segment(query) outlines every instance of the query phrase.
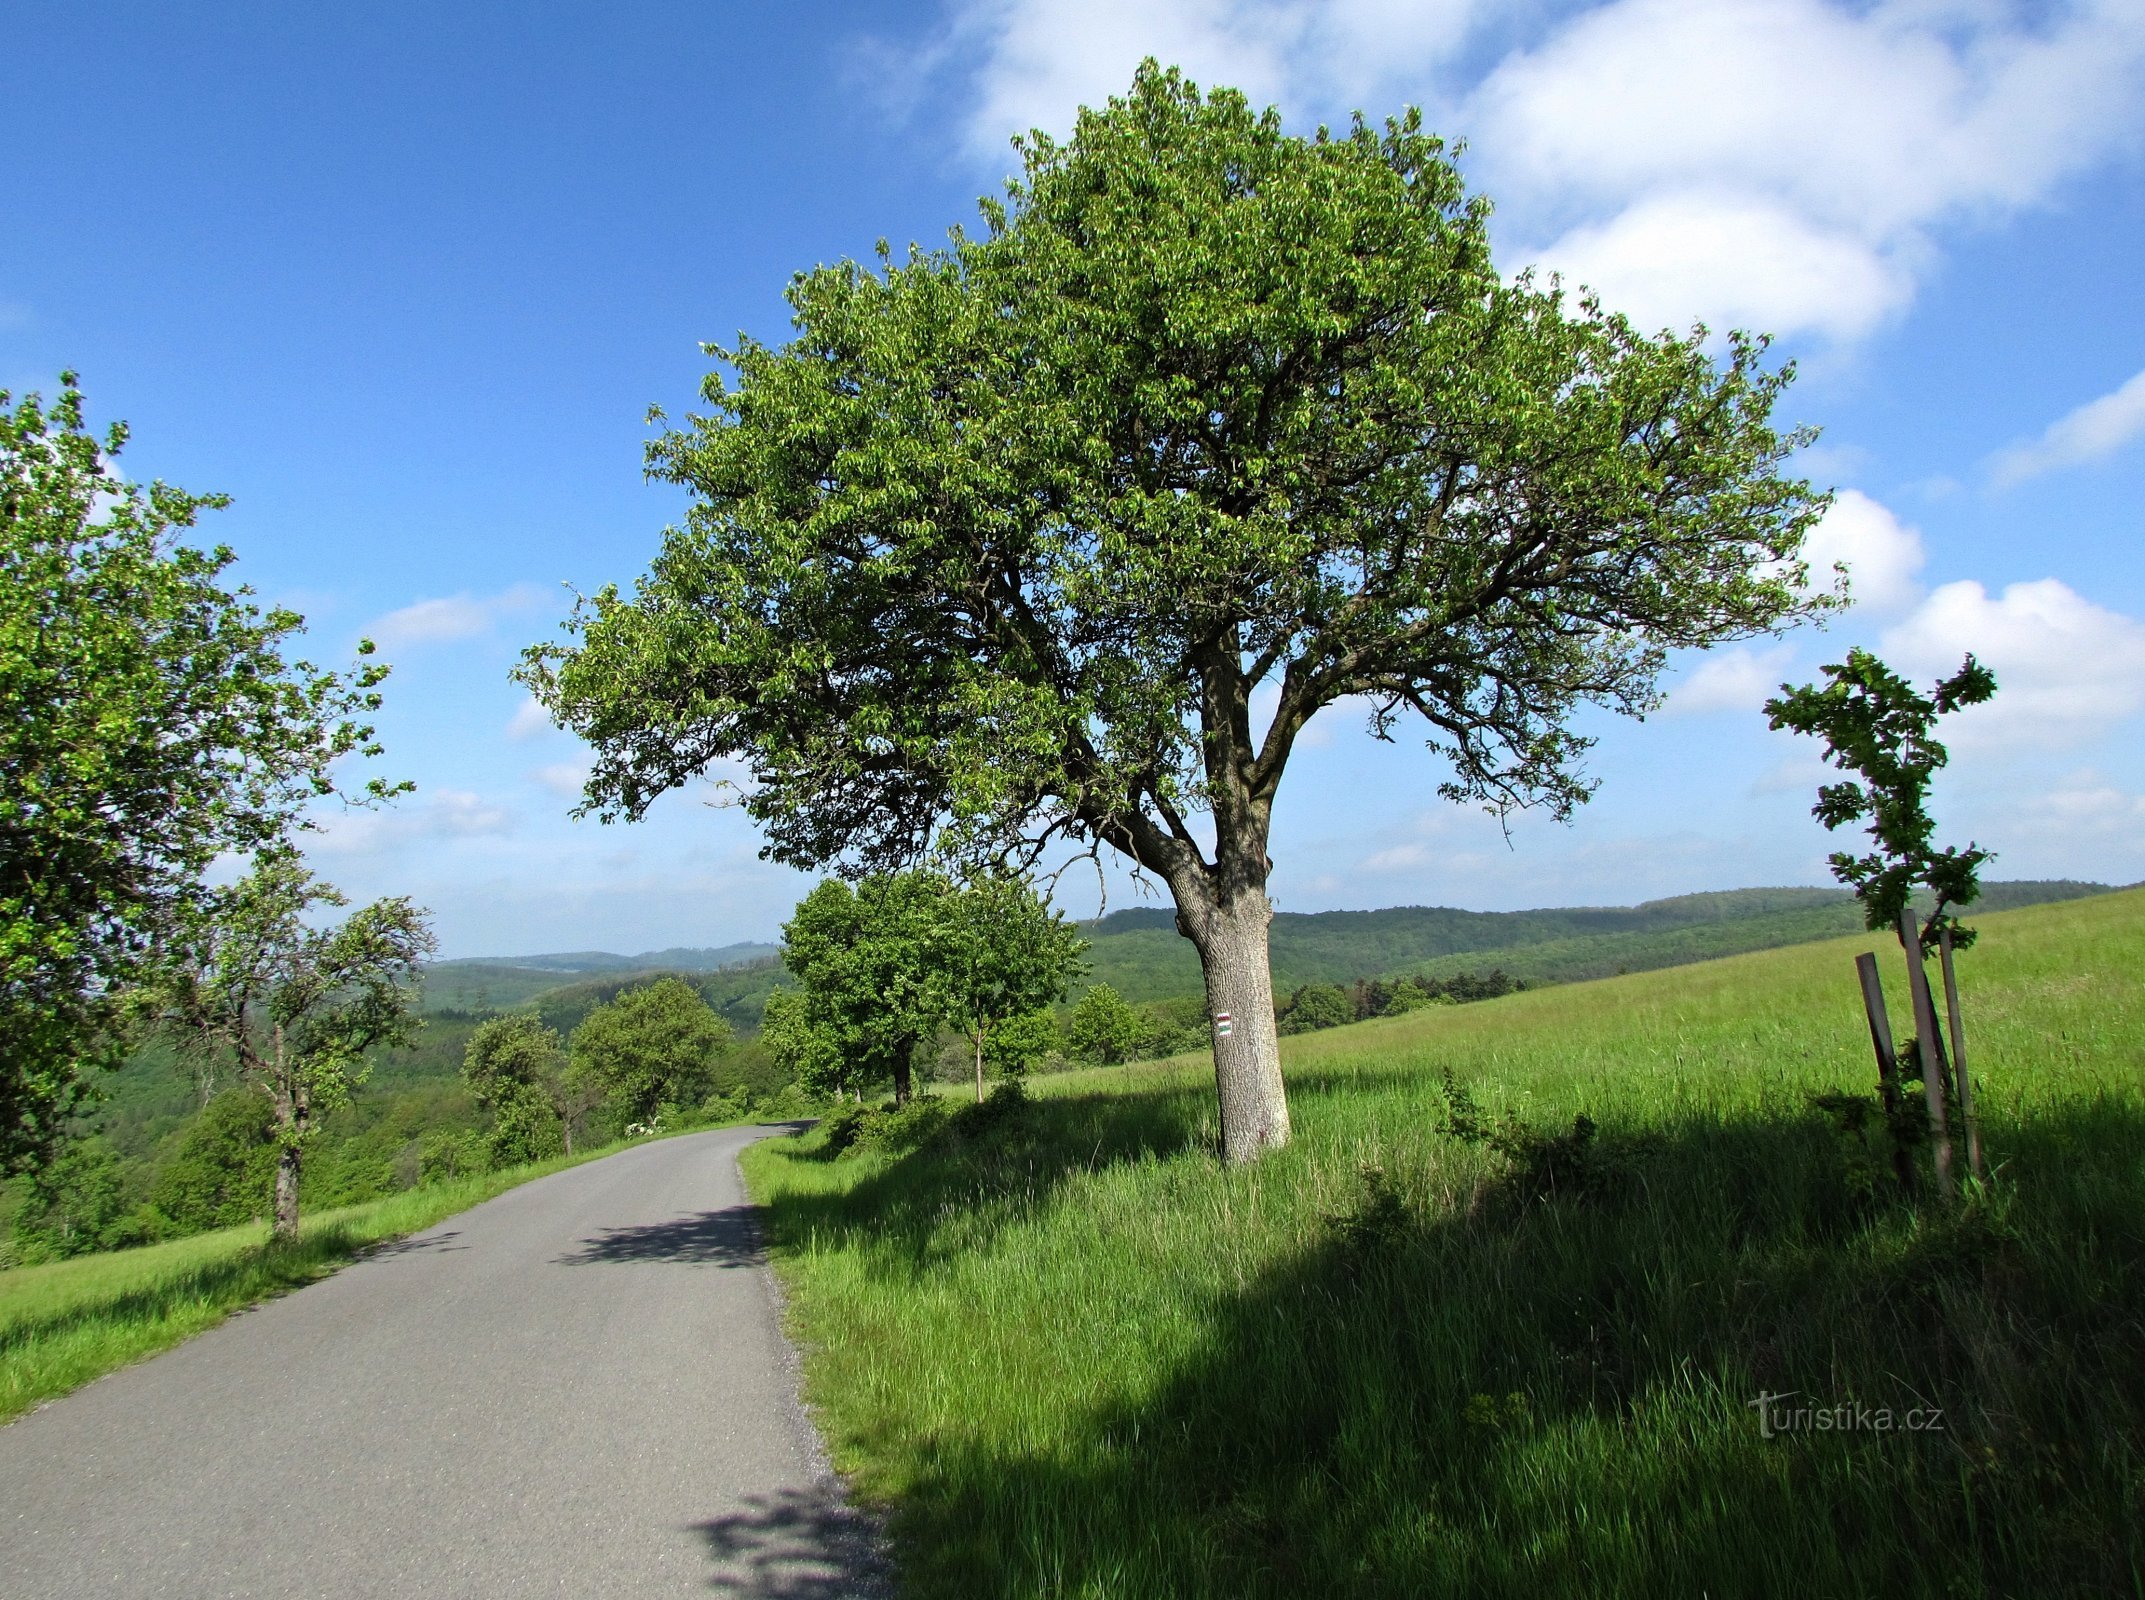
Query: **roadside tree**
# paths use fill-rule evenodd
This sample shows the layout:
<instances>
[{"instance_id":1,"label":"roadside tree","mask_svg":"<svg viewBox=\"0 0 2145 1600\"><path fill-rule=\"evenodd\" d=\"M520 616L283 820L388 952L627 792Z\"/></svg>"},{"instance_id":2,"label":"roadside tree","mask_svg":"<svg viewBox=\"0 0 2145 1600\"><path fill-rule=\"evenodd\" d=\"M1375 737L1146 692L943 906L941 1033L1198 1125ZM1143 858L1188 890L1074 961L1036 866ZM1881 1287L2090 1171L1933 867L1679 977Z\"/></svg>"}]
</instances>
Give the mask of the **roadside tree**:
<instances>
[{"instance_id":1,"label":"roadside tree","mask_svg":"<svg viewBox=\"0 0 2145 1600\"><path fill-rule=\"evenodd\" d=\"M273 1112L277 1150L273 1199L274 1232L283 1239L297 1236L302 1161L323 1117L345 1102L367 1073L366 1051L407 1041L421 1025L414 1010L420 964L435 947L423 913L402 897L383 899L330 926L315 926L319 910L348 904L338 891L313 877L294 850L282 845L262 852L245 878L181 909L176 932L159 956L157 986L146 995L150 1009L186 1051L212 1054L229 1063L243 1083L264 1094Z\"/></svg>"},{"instance_id":2,"label":"roadside tree","mask_svg":"<svg viewBox=\"0 0 2145 1600\"><path fill-rule=\"evenodd\" d=\"M378 750L362 718L377 708L384 665L335 674L284 654L304 619L286 608L257 609L247 588L223 582L233 552L185 547L176 537L225 497L126 483L112 468L127 431L89 432L74 374L65 373L55 402L0 393L0 776L0 1171L37 1161L90 1087L82 1069L114 1065L123 1049L118 1001L182 909L200 903L202 870L224 853L248 854L288 834L307 804L337 791L336 762ZM390 787L377 779L349 798L382 799Z\"/></svg>"},{"instance_id":3,"label":"roadside tree","mask_svg":"<svg viewBox=\"0 0 2145 1600\"><path fill-rule=\"evenodd\" d=\"M853 886L839 879L824 880L805 896L783 928L783 963L798 982L801 1004L784 1002L776 1025L789 1031L779 1036L801 1081L861 1092L890 1080L897 1105L907 1105L913 1090L913 1061L918 1044L930 1037L949 1007L946 979L954 944L951 915L952 884L936 873L912 871L868 876Z\"/></svg>"},{"instance_id":4,"label":"roadside tree","mask_svg":"<svg viewBox=\"0 0 2145 1600\"><path fill-rule=\"evenodd\" d=\"M1034 1019L1049 1021L1048 1008L1060 1000L1085 969L1080 956L1085 944L1074 926L1054 910L1024 880L999 874L984 874L957 889L945 902L947 927L940 957L943 973L943 1020L962 1034L972 1053L976 1099L985 1099L985 1066L1000 1035L1011 1027L1017 1035L999 1055L1005 1062L1038 1060L1050 1048Z\"/></svg>"},{"instance_id":5,"label":"roadside tree","mask_svg":"<svg viewBox=\"0 0 2145 1600\"><path fill-rule=\"evenodd\" d=\"M628 991L590 1011L570 1036L571 1063L605 1084L619 1127L654 1125L666 1109L696 1107L711 1091L716 1060L732 1045L732 1030L688 981L677 977L666 977Z\"/></svg>"},{"instance_id":6,"label":"roadside tree","mask_svg":"<svg viewBox=\"0 0 2145 1600\"><path fill-rule=\"evenodd\" d=\"M565 1046L558 1033L533 1016L517 1015L489 1019L477 1027L465 1048L463 1076L478 1104L493 1113L490 1154L494 1167L539 1160L562 1152L571 1155L571 1128L565 1113L565 1080L569 1063Z\"/></svg>"},{"instance_id":7,"label":"roadside tree","mask_svg":"<svg viewBox=\"0 0 2145 1600\"><path fill-rule=\"evenodd\" d=\"M1226 1157L1241 1161L1288 1139L1268 955L1271 815L1290 756L1311 718L1343 699L1364 705L1379 738L1421 717L1451 800L1568 813L1590 793L1573 716L1585 704L1646 712L1668 650L1760 635L1830 602L1805 592L1796 552L1826 501L1781 468L1808 436L1770 423L1791 369L1767 363L1764 340L1642 333L1617 314L1492 264L1487 210L1416 115L1304 139L1227 89L1208 94L1149 61L1126 97L1080 115L1071 141L1023 140L1024 175L945 249L820 268L790 284L796 338L776 349L742 336L704 386L705 413L651 445L650 467L695 499L632 597L605 588L576 610L566 644L531 649L520 675L556 719L595 747L581 810L629 818L723 759L746 764L742 801L779 861L865 875L929 856L1030 867L1054 849L1112 850L1166 883L1203 964L1208 1010L1236 1020L1212 1038Z\"/></svg>"}]
</instances>

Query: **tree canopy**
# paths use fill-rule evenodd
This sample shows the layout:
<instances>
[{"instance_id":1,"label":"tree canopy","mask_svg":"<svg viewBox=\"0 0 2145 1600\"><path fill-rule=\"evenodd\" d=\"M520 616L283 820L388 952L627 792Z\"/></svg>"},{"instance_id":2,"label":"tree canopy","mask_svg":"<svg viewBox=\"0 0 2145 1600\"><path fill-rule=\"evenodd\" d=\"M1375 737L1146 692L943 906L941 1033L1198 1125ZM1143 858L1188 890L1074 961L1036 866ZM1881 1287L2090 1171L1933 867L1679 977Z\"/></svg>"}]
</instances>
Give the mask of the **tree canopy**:
<instances>
[{"instance_id":1,"label":"tree canopy","mask_svg":"<svg viewBox=\"0 0 2145 1600\"><path fill-rule=\"evenodd\" d=\"M915 1048L934 1031L946 1011L948 965L954 942L946 911L952 886L936 872L913 871L869 876L852 886L841 879L826 879L806 895L783 928L783 962L798 981L801 1000L776 1009L777 1040L805 1081L842 1091L891 1081L898 1103L909 1101Z\"/></svg>"},{"instance_id":2,"label":"tree canopy","mask_svg":"<svg viewBox=\"0 0 2145 1600\"><path fill-rule=\"evenodd\" d=\"M569 1041L572 1064L608 1085L621 1124L654 1125L665 1107L696 1107L712 1089L715 1062L733 1043L730 1026L685 978L665 977L626 992L592 1010L574 1030Z\"/></svg>"},{"instance_id":3,"label":"tree canopy","mask_svg":"<svg viewBox=\"0 0 2145 1600\"><path fill-rule=\"evenodd\" d=\"M1278 786L1304 727L1320 709L1353 696L1381 738L1419 717L1453 800L1567 813L1590 792L1572 714L1587 703L1643 714L1669 649L1751 636L1824 603L1802 591L1798 547L1825 500L1781 468L1806 435L1770 423L1791 368L1767 363L1763 340L1643 333L1597 304L1492 265L1481 201L1416 115L1299 138L1229 89L1209 94L1148 62L1126 97L1081 114L1071 141L1023 140L1024 174L946 247L800 273L789 289L796 336L778 348L741 336L703 386L706 411L650 446L651 472L689 489L694 503L632 595L605 588L576 610L569 643L530 651L523 680L597 752L582 809L627 819L724 758L744 762L743 800L777 860L856 873L900 867L932 853L1032 865L1053 849L1114 850L1167 884L1206 972L1209 1010L1238 1020L1213 1032L1226 1154L1244 1158L1288 1138L1266 954L1268 834Z\"/></svg>"},{"instance_id":4,"label":"tree canopy","mask_svg":"<svg viewBox=\"0 0 2145 1600\"><path fill-rule=\"evenodd\" d=\"M966 1038L972 1051L977 1099L985 1097L985 1066L995 1058L1002 1066L1022 1064L1048 1051L1031 1020L1062 998L1083 969L1080 956L1085 944L1076 928L1052 909L1027 881L1003 874L984 874L946 896L941 1019ZM1002 1041L1014 1048L994 1052L993 1045Z\"/></svg>"},{"instance_id":5,"label":"tree canopy","mask_svg":"<svg viewBox=\"0 0 2145 1600\"><path fill-rule=\"evenodd\" d=\"M1869 929L1895 929L1917 888L1927 888L1935 903L1921 930L1922 944L1932 949L1947 928L1960 948L1972 943L1974 931L1958 923L1954 912L1979 896L1979 869L1992 855L1977 846L1936 848L1927 797L1935 773L1948 763L1948 749L1933 736L1939 718L1993 698L1998 686L1993 674L1969 653L1958 672L1936 683L1926 697L1871 652L1854 648L1842 662L1825 665L1823 685L1787 686L1764 706L1770 725L1822 738L1827 761L1858 778L1821 786L1812 814L1829 830L1864 821L1872 846L1864 853L1837 851L1828 858L1835 876L1859 896Z\"/></svg>"},{"instance_id":6,"label":"tree canopy","mask_svg":"<svg viewBox=\"0 0 2145 1600\"><path fill-rule=\"evenodd\" d=\"M202 510L225 505L224 497L124 482L111 466L127 437L120 425L97 437L84 425L84 399L70 372L53 404L0 392L0 968L0 1162L18 1164L45 1150L85 1088L79 1068L115 1058L114 1002L181 907L200 898L202 871L220 854L247 854L286 835L307 803L336 791L335 762L378 751L364 717L377 708L384 665L337 674L285 655L304 619L285 608L260 609L223 579L233 552L178 543ZM359 797L384 797L389 787L375 779Z\"/></svg>"},{"instance_id":7,"label":"tree canopy","mask_svg":"<svg viewBox=\"0 0 2145 1600\"><path fill-rule=\"evenodd\" d=\"M405 1042L420 1025L414 1007L420 965L435 947L424 913L400 896L375 902L328 926L319 925L320 911L348 904L342 893L311 875L294 849L282 844L263 851L245 878L184 907L150 993L155 1013L185 1050L212 1054L233 1064L246 1085L265 1095L273 1113L278 1152L274 1200L276 1233L296 1236L303 1153L325 1115L343 1104L367 1072L366 1053L376 1046Z\"/></svg>"}]
</instances>

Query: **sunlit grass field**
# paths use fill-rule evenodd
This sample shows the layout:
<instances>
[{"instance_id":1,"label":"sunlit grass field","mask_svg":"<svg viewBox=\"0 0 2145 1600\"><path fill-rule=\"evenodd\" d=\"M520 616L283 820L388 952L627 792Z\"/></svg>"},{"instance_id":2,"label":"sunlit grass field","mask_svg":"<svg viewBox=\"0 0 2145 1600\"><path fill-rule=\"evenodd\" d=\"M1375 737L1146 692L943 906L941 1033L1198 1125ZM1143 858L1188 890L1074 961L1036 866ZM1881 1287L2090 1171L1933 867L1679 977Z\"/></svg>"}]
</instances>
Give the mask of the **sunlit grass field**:
<instances>
[{"instance_id":1,"label":"sunlit grass field","mask_svg":"<svg viewBox=\"0 0 2145 1600\"><path fill-rule=\"evenodd\" d=\"M203 1234L161 1244L0 1272L0 1422L215 1325L236 1311L324 1276L371 1246L423 1229L520 1184L624 1148L614 1145L561 1158L421 1187L368 1203L301 1217L301 1237L294 1246L271 1243L266 1223Z\"/></svg>"},{"instance_id":2,"label":"sunlit grass field","mask_svg":"<svg viewBox=\"0 0 2145 1600\"><path fill-rule=\"evenodd\" d=\"M1982 917L1983 942L1961 959L1969 1042L1994 1180L1955 1208L1904 1198L1870 1175L1809 1097L1874 1078L1851 955L1877 947L1902 1034L1910 1030L1900 953L1873 939L1837 941L1413 1014L1286 1041L1296 1144L1245 1170L1216 1164L1211 1076L1203 1060L1082 1073L1038 1083L1028 1108L959 1118L917 1150L826 1158L818 1134L755 1146L744 1165L765 1203L820 1423L863 1494L888 1506L907 1588L926 1596L1600 1595L1604 1596L2145 1595L2145 892ZM1449 1136L1445 1071L1481 1105L1554 1135L1584 1112L1599 1128L1576 1181L1548 1194L1494 1152Z\"/></svg>"}]
</instances>

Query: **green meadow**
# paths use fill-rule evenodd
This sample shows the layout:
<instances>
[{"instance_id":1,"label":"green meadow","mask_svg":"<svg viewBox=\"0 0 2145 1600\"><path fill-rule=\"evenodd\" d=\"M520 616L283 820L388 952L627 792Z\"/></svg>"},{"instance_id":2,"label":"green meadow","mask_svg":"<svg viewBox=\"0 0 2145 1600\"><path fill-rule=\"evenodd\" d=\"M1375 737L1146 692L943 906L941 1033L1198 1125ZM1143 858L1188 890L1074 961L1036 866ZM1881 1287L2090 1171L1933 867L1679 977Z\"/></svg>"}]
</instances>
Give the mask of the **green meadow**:
<instances>
[{"instance_id":1,"label":"green meadow","mask_svg":"<svg viewBox=\"0 0 2145 1600\"><path fill-rule=\"evenodd\" d=\"M1991 1179L1953 1206L1906 1195L1810 1102L1816 1092L1867 1090L1874 1075L1850 958L1877 947L1901 1034L1910 1031L1900 953L1868 935L1408 1014L1285 1041L1297 1142L1245 1169L1218 1165L1210 1071L1196 1059L1038 1081L1030 1097L918 1120L919 1140L831 1154L825 1129L749 1151L821 1426L862 1495L886 1508L907 1590L922 1596L1954 1596L2145 1595L2145 891L1988 915L1960 974ZM1464 1138L1470 1120L1529 1137Z\"/></svg>"}]
</instances>

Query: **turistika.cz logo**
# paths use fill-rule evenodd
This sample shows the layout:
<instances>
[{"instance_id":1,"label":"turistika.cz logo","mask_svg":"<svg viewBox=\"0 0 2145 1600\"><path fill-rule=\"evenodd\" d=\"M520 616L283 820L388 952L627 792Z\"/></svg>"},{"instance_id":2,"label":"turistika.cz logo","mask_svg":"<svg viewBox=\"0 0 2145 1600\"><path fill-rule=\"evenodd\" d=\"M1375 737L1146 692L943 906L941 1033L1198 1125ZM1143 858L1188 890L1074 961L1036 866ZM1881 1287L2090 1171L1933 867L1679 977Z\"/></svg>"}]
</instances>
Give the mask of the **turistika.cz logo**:
<instances>
[{"instance_id":1,"label":"turistika.cz logo","mask_svg":"<svg viewBox=\"0 0 2145 1600\"><path fill-rule=\"evenodd\" d=\"M1745 1403L1757 1412L1761 1437L1767 1439L1791 1432L1944 1432L1943 1414L1939 1407L1920 1407L1902 1411L1889 1407L1872 1407L1855 1400L1828 1405L1789 1406L1785 1403L1796 1398L1796 1392L1777 1394L1767 1392Z\"/></svg>"}]
</instances>

